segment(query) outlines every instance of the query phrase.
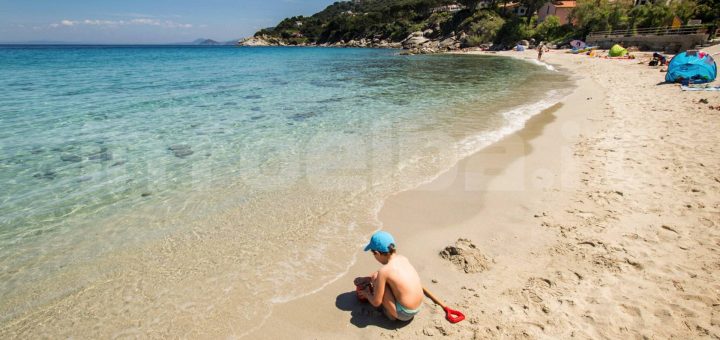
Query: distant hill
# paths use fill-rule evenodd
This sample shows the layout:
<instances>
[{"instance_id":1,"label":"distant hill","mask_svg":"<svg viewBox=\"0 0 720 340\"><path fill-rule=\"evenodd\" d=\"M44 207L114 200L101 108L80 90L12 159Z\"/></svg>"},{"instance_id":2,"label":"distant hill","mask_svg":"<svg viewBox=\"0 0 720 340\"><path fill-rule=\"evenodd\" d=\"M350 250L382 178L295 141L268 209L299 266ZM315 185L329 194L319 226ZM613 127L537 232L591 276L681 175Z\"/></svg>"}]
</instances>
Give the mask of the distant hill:
<instances>
[{"instance_id":1,"label":"distant hill","mask_svg":"<svg viewBox=\"0 0 720 340\"><path fill-rule=\"evenodd\" d=\"M454 49L463 46L476 46L482 43L491 43L500 29L507 22L519 23L524 19L517 16L509 9L498 10L504 0L486 0L487 9L477 10L479 1L426 0L358 0L336 2L310 17L297 16L284 19L274 27L263 29L255 33L254 37L243 40L238 44L247 46L268 45L313 45L330 46L406 48L419 51L423 50Z\"/></svg>"},{"instance_id":2,"label":"distant hill","mask_svg":"<svg viewBox=\"0 0 720 340\"><path fill-rule=\"evenodd\" d=\"M197 39L191 42L192 45L203 45L208 46L219 45L223 45L225 44L211 39L201 38L199 39Z\"/></svg>"}]
</instances>

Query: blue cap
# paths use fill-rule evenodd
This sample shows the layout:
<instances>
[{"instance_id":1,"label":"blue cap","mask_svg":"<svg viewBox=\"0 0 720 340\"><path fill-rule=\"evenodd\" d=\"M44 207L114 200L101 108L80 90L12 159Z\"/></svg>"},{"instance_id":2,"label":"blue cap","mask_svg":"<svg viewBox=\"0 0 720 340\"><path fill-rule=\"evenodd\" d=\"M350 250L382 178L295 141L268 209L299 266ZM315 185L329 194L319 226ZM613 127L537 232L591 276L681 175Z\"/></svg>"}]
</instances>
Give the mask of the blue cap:
<instances>
[{"instance_id":1,"label":"blue cap","mask_svg":"<svg viewBox=\"0 0 720 340\"><path fill-rule=\"evenodd\" d=\"M391 234L387 232L383 231L376 231L372 236L369 243L365 248L364 251L373 250L378 251L384 253L390 252L389 247L391 244L395 245L395 241Z\"/></svg>"}]
</instances>

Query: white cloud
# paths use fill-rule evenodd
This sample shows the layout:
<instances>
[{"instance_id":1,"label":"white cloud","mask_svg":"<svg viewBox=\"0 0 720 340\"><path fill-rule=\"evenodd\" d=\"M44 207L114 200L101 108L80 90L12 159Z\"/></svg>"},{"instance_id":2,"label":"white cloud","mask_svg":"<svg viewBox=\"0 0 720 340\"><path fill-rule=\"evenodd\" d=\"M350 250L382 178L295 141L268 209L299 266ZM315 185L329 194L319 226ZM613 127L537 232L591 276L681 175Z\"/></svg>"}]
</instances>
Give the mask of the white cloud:
<instances>
[{"instance_id":1,"label":"white cloud","mask_svg":"<svg viewBox=\"0 0 720 340\"><path fill-rule=\"evenodd\" d=\"M161 20L146 18L137 18L129 20L105 20L95 19L73 20L68 20L66 19L62 20L58 23L53 23L49 25L52 28L64 27L81 26L83 25L88 26L129 26L133 25L138 26L154 26L173 29L178 28L184 29L193 28L192 24L179 23L169 20Z\"/></svg>"}]
</instances>

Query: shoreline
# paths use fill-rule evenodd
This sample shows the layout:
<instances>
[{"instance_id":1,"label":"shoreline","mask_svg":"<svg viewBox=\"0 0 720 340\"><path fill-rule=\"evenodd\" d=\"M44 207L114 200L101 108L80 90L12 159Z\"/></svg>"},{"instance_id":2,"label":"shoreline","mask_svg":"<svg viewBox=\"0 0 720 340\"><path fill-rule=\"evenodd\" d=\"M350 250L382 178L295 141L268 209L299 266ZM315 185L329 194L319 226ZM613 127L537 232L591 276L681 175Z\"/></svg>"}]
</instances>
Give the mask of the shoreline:
<instances>
[{"instance_id":1,"label":"shoreline","mask_svg":"<svg viewBox=\"0 0 720 340\"><path fill-rule=\"evenodd\" d=\"M382 229L393 233L401 244L418 243L425 245L436 243L432 253L415 248L406 253L406 247L399 246L404 255L408 256L417 268L425 286L443 293L443 289L438 289L437 285L430 283L430 276L443 277L453 273L444 273L440 275L423 275L423 270L419 267L418 260L438 262L436 254L442 247L437 243L438 233L442 234L442 229L424 225L421 233L434 236L413 242L418 236L412 236L418 231L406 225L400 228L389 228L389 223L401 224L402 219L419 221L405 214L396 214L397 210L417 203L418 197L412 193L424 191L434 195L438 189L454 181L452 175L466 170L458 170L468 166L473 160L482 162L491 161L498 169L506 167L514 160L525 157L524 153L508 156L511 159L497 160L493 150L506 147L519 151L528 146L516 144L522 141L541 137L541 131L549 125L558 125L556 113L562 110L569 97L578 96L587 87L579 85L576 78L571 92L540 111L530 116L519 130L515 130L497 140L485 145L462 157L450 167L431 179L418 185L414 188L396 193L385 199L378 213L378 217L383 225ZM324 302L330 297L325 290L341 292L346 285L350 289L353 277L376 269L377 265L360 250L354 254L359 259L350 266L349 270L337 280L316 292L273 307L284 306L280 312L273 310L272 320L280 320L268 322L257 330L248 334L252 337L269 338L281 338L303 334L307 337L314 337L319 334L329 338L325 333L328 329L304 317L302 321L294 320L301 310L315 304L310 301L314 295ZM354 302L355 297L341 294L336 300L353 308L353 319L357 313ZM368 306L360 306L360 318L368 318L363 321L370 323L370 319L378 317ZM431 301L426 298L424 310L433 310L433 318L437 316ZM331 319L339 307L323 311ZM387 327L392 329L392 324L388 322L380 322L379 328ZM281 324L286 327L289 322L295 326L289 330L281 328ZM361 332L350 338L364 338ZM539 64L525 58L516 58L535 64ZM312 327L302 326L303 323L312 323ZM499 56L495 53L485 53L485 55ZM373 337L383 333L372 332ZM435 266L443 266L443 263L435 263ZM553 65L543 63L546 68ZM446 299L446 303L451 305L450 300ZM287 308L294 312L286 313ZM450 54L469 54L460 52ZM531 103L523 106L533 105L538 103ZM410 195L410 198L398 197ZM308 333L305 328L312 329ZM413 334L415 336L428 334ZM349 336L343 332L344 337Z\"/></svg>"},{"instance_id":2,"label":"shoreline","mask_svg":"<svg viewBox=\"0 0 720 340\"><path fill-rule=\"evenodd\" d=\"M465 312L467 320L455 326L446 322L442 311L426 298L424 312L409 324L392 324L367 305L358 304L352 291L352 278L377 269L377 264L359 250L358 260L345 276L316 294L276 306L268 322L250 335L254 338L336 338L365 338L370 337L413 338L437 335L468 339L504 336L556 337L687 336L717 336L720 311L711 312L719 297L705 294L680 294L675 304L667 304L668 286L680 292L720 287L711 283L714 270L706 270L699 284L688 283L669 268L706 267L714 246L701 241L699 253L705 261L699 264L670 252L693 230L689 220L698 219L705 227L718 225L717 193L707 198L714 202L697 203L699 209L711 208L694 214L678 213L670 207L677 199L657 190L653 200L642 196L648 188L633 188L659 172L655 169L629 175L624 170L634 153L608 151L626 147L612 131L621 111L624 125L635 121L632 95L622 85L634 86L654 114L659 103L670 105L703 95L676 93L672 87L660 87L664 100L654 100L657 70L629 63L548 53L545 58L573 73L578 85L562 102L528 120L523 129L462 160L432 182L388 198L379 215L383 228L396 236L399 251L411 259L425 284L451 307ZM436 255L444 247L453 244L457 238L469 238L491 262L488 271L472 274L459 271ZM652 221L667 220L663 213L674 215L672 219L686 224L688 232L671 226L661 228ZM613 82L612 76L624 69L634 76L625 83ZM495 55L534 59L534 53L509 52ZM641 209L655 200L669 206L664 210ZM719 169L718 160L703 159L703 168ZM679 109L679 103L667 110L670 122ZM652 144L652 134L631 137ZM701 114L707 124L708 114L700 107L691 114ZM650 226L628 228L628 220ZM635 282L638 286L617 286L626 281ZM661 153L667 144L649 150ZM668 229L682 240L668 238ZM619 187L622 182L628 187L612 190L604 187ZM716 230L710 242L720 241ZM620 142L611 149L601 145ZM719 186L711 179L704 184ZM643 254L652 254L656 257L648 259ZM689 251L686 243L679 249ZM614 87L601 86L606 81ZM698 300L707 307L697 307Z\"/></svg>"},{"instance_id":3,"label":"shoreline","mask_svg":"<svg viewBox=\"0 0 720 340\"><path fill-rule=\"evenodd\" d=\"M445 169L425 180L408 189L402 189L383 199L375 210L374 216L378 219L378 223L382 225L381 213L385 208L388 201L400 194L430 185L468 159L488 148L505 140L516 134L520 134L526 129L525 124L536 125L541 127L549 123L547 116L562 106L561 102L573 92L576 86L575 81L568 80L572 85L562 88L548 91L545 97L540 100L526 103L506 109L500 112L505 116L511 113L523 113L524 118L520 121L512 121L498 130L485 131L477 135L471 135L459 141L455 148L460 154L459 158ZM298 300L302 300L313 296L334 285L338 282L352 275L352 269L358 265L358 258L363 256L363 252L355 252L346 270L340 273L333 279L310 291L288 299L271 299L271 303L274 307L293 303ZM484 137L488 133L501 136L490 140L490 142L474 145L471 152L464 151L460 152L461 147L471 142L469 140ZM251 334L256 338L256 332L261 332L266 322L275 315L268 315L262 319L259 325L248 331L241 333L238 337L242 338ZM521 59L523 61L543 67L550 71L558 72L552 65ZM295 333L289 333L284 335L274 335L270 338L289 336ZM326 46L296 46L300 47L328 47ZM463 52L452 53L445 54L468 54ZM558 96L558 91L567 91ZM486 54L492 57L498 57L493 54ZM330 46L327 48L338 48L338 46ZM269 313L274 313L272 307ZM279 46L283 47L296 47L294 46ZM519 128L516 123L521 124Z\"/></svg>"}]
</instances>

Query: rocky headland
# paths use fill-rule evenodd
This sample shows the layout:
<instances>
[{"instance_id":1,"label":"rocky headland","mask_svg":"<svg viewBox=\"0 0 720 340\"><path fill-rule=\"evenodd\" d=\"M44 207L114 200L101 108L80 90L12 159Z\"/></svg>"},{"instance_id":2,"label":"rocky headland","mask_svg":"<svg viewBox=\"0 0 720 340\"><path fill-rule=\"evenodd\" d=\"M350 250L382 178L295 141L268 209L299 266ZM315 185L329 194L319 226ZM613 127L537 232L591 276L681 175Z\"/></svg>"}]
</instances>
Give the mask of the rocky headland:
<instances>
[{"instance_id":1,"label":"rocky headland","mask_svg":"<svg viewBox=\"0 0 720 340\"><path fill-rule=\"evenodd\" d=\"M301 43L290 42L279 38L263 35L249 37L238 41L237 46L294 46L317 47L343 47L366 48L382 48L403 49L402 54L428 54L452 51L456 51L471 47L466 40L468 35L463 32L456 35L453 31L451 35L443 36L435 34L435 31L431 29L413 32L404 39L398 42L390 41L386 39L372 38L351 39L347 41L343 40L331 43L299 42ZM486 49L492 47L492 44L487 44L480 47Z\"/></svg>"}]
</instances>

